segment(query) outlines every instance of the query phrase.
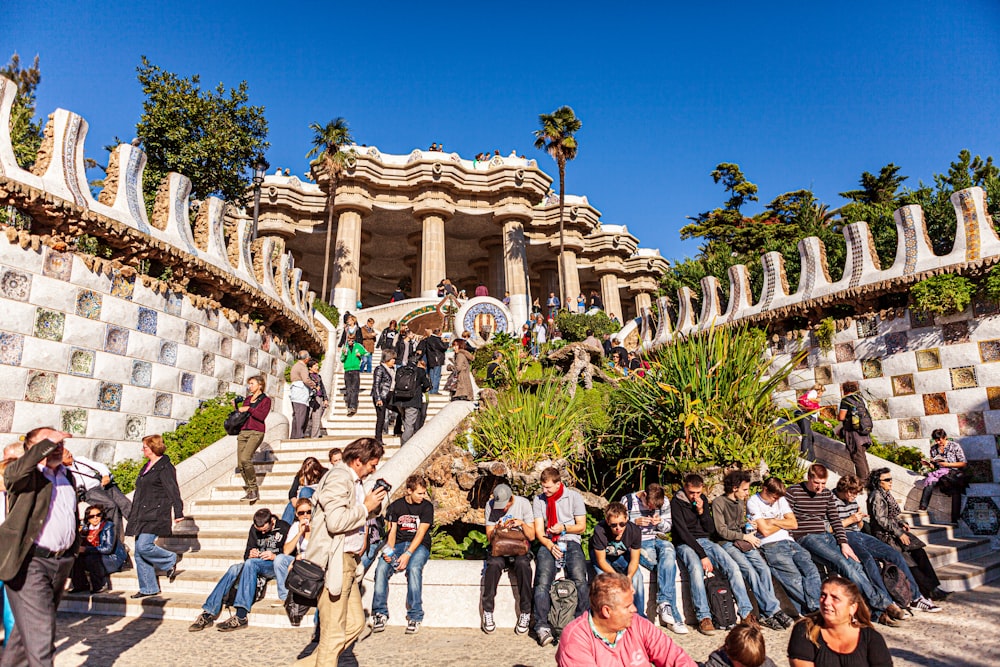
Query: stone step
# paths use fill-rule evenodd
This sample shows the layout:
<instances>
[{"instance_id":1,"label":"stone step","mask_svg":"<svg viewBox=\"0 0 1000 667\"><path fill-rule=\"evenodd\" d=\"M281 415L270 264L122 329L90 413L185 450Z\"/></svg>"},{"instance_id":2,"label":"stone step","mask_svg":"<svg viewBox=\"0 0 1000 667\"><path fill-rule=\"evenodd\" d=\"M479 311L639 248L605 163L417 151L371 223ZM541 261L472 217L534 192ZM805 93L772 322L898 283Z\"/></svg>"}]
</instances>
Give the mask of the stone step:
<instances>
[{"instance_id":1,"label":"stone step","mask_svg":"<svg viewBox=\"0 0 1000 667\"><path fill-rule=\"evenodd\" d=\"M928 544L926 552L935 570L960 562L970 561L993 552L989 539L963 538L956 538L944 544Z\"/></svg>"},{"instance_id":2,"label":"stone step","mask_svg":"<svg viewBox=\"0 0 1000 667\"><path fill-rule=\"evenodd\" d=\"M951 592L969 590L1000 579L1000 551L991 551L990 553L965 561L952 564L936 570L943 590Z\"/></svg>"},{"instance_id":3,"label":"stone step","mask_svg":"<svg viewBox=\"0 0 1000 667\"><path fill-rule=\"evenodd\" d=\"M314 440L310 441L289 440L274 444L270 450L258 450L254 462L268 462L272 460L291 460L287 458L282 459L282 454L307 456L313 455L325 462L327 453L332 447L338 447L342 449L359 437L372 435L374 431L374 424L371 431L343 437L335 437L321 441ZM400 446L399 436L385 435L382 440L386 450L396 449Z\"/></svg>"}]
</instances>

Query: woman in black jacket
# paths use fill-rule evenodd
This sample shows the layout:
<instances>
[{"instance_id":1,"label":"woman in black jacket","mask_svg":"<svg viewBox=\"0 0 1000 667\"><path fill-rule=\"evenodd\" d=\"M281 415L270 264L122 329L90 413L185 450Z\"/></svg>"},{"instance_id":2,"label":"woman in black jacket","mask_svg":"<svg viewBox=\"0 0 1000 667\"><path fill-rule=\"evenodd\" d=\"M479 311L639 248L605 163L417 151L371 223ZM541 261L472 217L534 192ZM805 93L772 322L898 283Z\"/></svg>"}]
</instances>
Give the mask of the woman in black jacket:
<instances>
[{"instance_id":1,"label":"woman in black jacket","mask_svg":"<svg viewBox=\"0 0 1000 667\"><path fill-rule=\"evenodd\" d=\"M135 567L139 583L139 591L130 597L136 599L156 595L160 592L156 574L157 569L164 571L172 583L177 573L176 568L177 554L155 545L155 539L160 536L169 536L172 532L172 525L184 519L182 500L176 478L176 471L168 456L163 455L167 446L159 434L144 437L142 441L144 454L148 461L136 481L132 512L129 518L126 535L136 536L134 553ZM171 521L171 509L174 515Z\"/></svg>"}]
</instances>

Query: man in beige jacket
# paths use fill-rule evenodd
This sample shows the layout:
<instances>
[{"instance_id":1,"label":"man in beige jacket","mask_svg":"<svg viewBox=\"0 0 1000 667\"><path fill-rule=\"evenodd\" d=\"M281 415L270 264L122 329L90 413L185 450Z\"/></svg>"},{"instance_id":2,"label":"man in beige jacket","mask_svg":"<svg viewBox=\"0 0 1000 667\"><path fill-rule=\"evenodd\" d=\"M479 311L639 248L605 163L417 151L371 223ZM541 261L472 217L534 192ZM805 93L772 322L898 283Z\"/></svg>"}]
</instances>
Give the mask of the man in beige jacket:
<instances>
[{"instance_id":1,"label":"man in beige jacket","mask_svg":"<svg viewBox=\"0 0 1000 667\"><path fill-rule=\"evenodd\" d=\"M386 490L379 488L365 495L362 480L375 470L384 452L382 444L373 438L359 438L344 449L342 462L333 466L320 481L313 496L314 508L311 523L311 535L304 559L326 567L325 590L320 594L317 604L320 620L320 637L316 651L296 663L296 667L336 667L341 652L361 634L365 621L360 590L361 557L366 547L366 520L379 511L386 496Z\"/></svg>"}]
</instances>

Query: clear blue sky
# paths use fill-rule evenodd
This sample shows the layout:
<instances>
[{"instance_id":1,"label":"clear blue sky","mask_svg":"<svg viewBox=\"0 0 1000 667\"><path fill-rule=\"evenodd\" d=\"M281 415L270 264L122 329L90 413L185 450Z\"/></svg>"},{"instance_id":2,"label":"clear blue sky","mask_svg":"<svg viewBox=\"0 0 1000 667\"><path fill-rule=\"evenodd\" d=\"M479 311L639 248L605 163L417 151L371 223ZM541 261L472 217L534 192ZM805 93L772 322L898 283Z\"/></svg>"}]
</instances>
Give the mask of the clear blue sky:
<instances>
[{"instance_id":1,"label":"clear blue sky","mask_svg":"<svg viewBox=\"0 0 1000 667\"><path fill-rule=\"evenodd\" d=\"M760 189L762 204L782 192L805 187L833 206L843 203L836 193L853 188L861 172L895 161L914 184L944 170L960 149L1000 156L1000 0L868 2L561 3L468 3L196 2L67 2L4 0L0 6L0 58L41 56L40 114L61 106L81 114L91 123L86 155L105 160L101 147L115 136L130 140L143 100L134 72L141 55L179 75L201 74L203 85L249 83L251 102L267 106L271 164L303 174L310 137L308 123L344 115L358 140L390 153L405 153L437 141L468 158L482 150L526 153L554 176L552 160L531 148L538 114L569 104L583 121L578 158L568 166L567 191L586 195L608 224L624 224L648 247L658 247L668 259L696 253L697 243L678 241L687 216L718 206L725 197L708 175L718 162L736 162Z\"/></svg>"}]
</instances>

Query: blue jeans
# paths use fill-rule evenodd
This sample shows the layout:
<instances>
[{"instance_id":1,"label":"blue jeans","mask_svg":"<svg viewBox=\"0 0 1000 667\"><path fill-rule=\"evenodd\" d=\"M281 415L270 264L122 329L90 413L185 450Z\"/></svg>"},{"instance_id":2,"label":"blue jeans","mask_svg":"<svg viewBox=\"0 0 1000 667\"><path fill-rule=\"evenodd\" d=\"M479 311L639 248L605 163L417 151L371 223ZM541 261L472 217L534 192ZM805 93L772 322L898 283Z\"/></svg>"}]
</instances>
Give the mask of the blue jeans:
<instances>
[{"instance_id":1,"label":"blue jeans","mask_svg":"<svg viewBox=\"0 0 1000 667\"><path fill-rule=\"evenodd\" d=\"M821 579L817 568L808 551L794 540L786 539L762 545L761 550L774 575L779 581L800 615L804 615L818 610L821 590Z\"/></svg>"},{"instance_id":2,"label":"blue jeans","mask_svg":"<svg viewBox=\"0 0 1000 667\"><path fill-rule=\"evenodd\" d=\"M722 547L738 566L744 580L749 586L755 597L763 617L771 617L781 609L773 587L771 572L761 552L757 548L747 552L742 551L732 542L724 542Z\"/></svg>"},{"instance_id":3,"label":"blue jeans","mask_svg":"<svg viewBox=\"0 0 1000 667\"><path fill-rule=\"evenodd\" d=\"M407 620L422 622L424 615L422 604L422 571L429 557L429 551L425 546L421 545L417 547L406 566L407 590L406 600ZM387 603L389 580L396 572L394 566L379 557L376 568L374 593L372 603L372 614L389 615ZM395 561L410 546L411 542L407 541L395 544L392 554Z\"/></svg>"},{"instance_id":4,"label":"blue jeans","mask_svg":"<svg viewBox=\"0 0 1000 667\"><path fill-rule=\"evenodd\" d=\"M920 590L902 554L890 545L875 537L861 531L855 531L847 530L848 542L861 560L864 570L875 587L884 593L891 600L891 596L885 587L876 558L895 564L905 576L910 585L913 596L912 602L921 597Z\"/></svg>"},{"instance_id":5,"label":"blue jeans","mask_svg":"<svg viewBox=\"0 0 1000 667\"><path fill-rule=\"evenodd\" d=\"M656 538L642 542L640 561L640 565L652 573L655 569L657 584L657 593L656 600L657 606L663 603L669 603L676 623L684 623L683 613L676 602L676 593L675 586L677 565L675 552L672 542Z\"/></svg>"},{"instance_id":6,"label":"blue jeans","mask_svg":"<svg viewBox=\"0 0 1000 667\"><path fill-rule=\"evenodd\" d=\"M366 354L361 358L360 363L360 372L372 373L372 354Z\"/></svg>"},{"instance_id":7,"label":"blue jeans","mask_svg":"<svg viewBox=\"0 0 1000 667\"><path fill-rule=\"evenodd\" d=\"M3 592L3 602L4 606L3 617L3 625L5 632L4 645L11 635L14 625L14 619L13 612L8 599L6 588L4 587L2 582L0 582L0 588Z\"/></svg>"},{"instance_id":8,"label":"blue jeans","mask_svg":"<svg viewBox=\"0 0 1000 667\"><path fill-rule=\"evenodd\" d=\"M831 567L857 585L865 599L877 615L892 604L892 599L874 587L865 572L860 562L847 558L842 554L841 549L832 533L825 532L805 535L799 539L799 543L809 551L813 556Z\"/></svg>"},{"instance_id":9,"label":"blue jeans","mask_svg":"<svg viewBox=\"0 0 1000 667\"><path fill-rule=\"evenodd\" d=\"M645 587L641 566L636 571L631 580L634 590L634 598L633 600L638 612L642 617L646 618ZM627 574L629 564L629 560L624 554L613 561L609 562L612 569L621 574ZM603 571L597 567L597 560L592 550L591 552L591 580Z\"/></svg>"},{"instance_id":10,"label":"blue jeans","mask_svg":"<svg viewBox=\"0 0 1000 667\"><path fill-rule=\"evenodd\" d=\"M551 605L550 588L556 574L556 563L551 551L541 546L537 551L534 585L534 610L536 631L551 630L548 620L548 615ZM589 607L589 584L586 561L580 542L570 541L566 545L564 570L567 578L573 581L576 586L578 599L575 617L581 616Z\"/></svg>"},{"instance_id":11,"label":"blue jeans","mask_svg":"<svg viewBox=\"0 0 1000 667\"><path fill-rule=\"evenodd\" d=\"M203 610L214 616L218 616L221 612L224 597L238 579L237 590L233 606L249 611L252 605L256 592L256 582L259 575L269 579L275 578L275 561L265 561L257 558L253 558L241 563L230 566L211 592L203 606Z\"/></svg>"},{"instance_id":12,"label":"blue jeans","mask_svg":"<svg viewBox=\"0 0 1000 667\"><path fill-rule=\"evenodd\" d=\"M384 541L371 541L366 551L362 556L361 561L365 574L376 559Z\"/></svg>"},{"instance_id":13,"label":"blue jeans","mask_svg":"<svg viewBox=\"0 0 1000 667\"><path fill-rule=\"evenodd\" d=\"M706 538L699 538L698 543L702 547L714 568L719 568L728 578L736 601L739 617L744 618L752 612L753 606L750 600L743 580L737 565L719 545ZM705 576L700 557L691 547L682 544L675 547L677 554L689 574L693 605L699 621L711 617L711 613L704 581Z\"/></svg>"},{"instance_id":14,"label":"blue jeans","mask_svg":"<svg viewBox=\"0 0 1000 667\"><path fill-rule=\"evenodd\" d=\"M436 394L439 393L440 384L442 373L442 366L434 366L428 368L428 376L431 383L431 388L430 393Z\"/></svg>"},{"instance_id":15,"label":"blue jeans","mask_svg":"<svg viewBox=\"0 0 1000 667\"><path fill-rule=\"evenodd\" d=\"M273 570L276 583L278 599L282 601L286 600L288 593L286 582L289 569L296 557L285 554L277 554L273 562Z\"/></svg>"},{"instance_id":16,"label":"blue jeans","mask_svg":"<svg viewBox=\"0 0 1000 667\"><path fill-rule=\"evenodd\" d=\"M159 587L155 570L167 571L177 563L177 555L155 544L156 534L142 533L136 536L134 559L135 567L139 585L139 592L146 594L155 594L159 592Z\"/></svg>"}]
</instances>

